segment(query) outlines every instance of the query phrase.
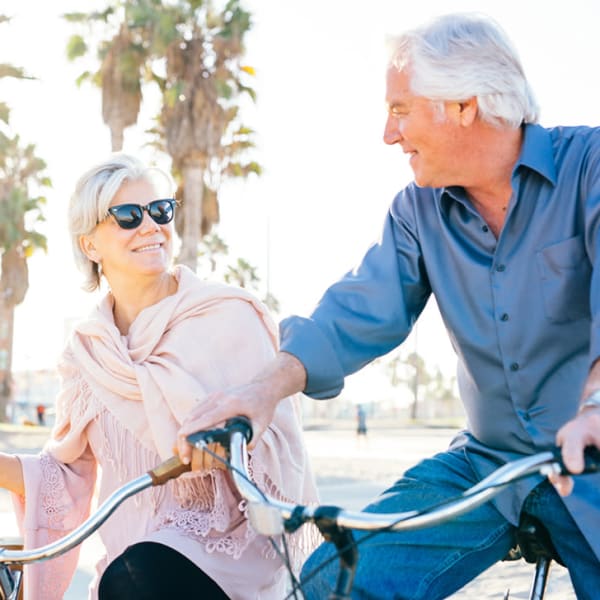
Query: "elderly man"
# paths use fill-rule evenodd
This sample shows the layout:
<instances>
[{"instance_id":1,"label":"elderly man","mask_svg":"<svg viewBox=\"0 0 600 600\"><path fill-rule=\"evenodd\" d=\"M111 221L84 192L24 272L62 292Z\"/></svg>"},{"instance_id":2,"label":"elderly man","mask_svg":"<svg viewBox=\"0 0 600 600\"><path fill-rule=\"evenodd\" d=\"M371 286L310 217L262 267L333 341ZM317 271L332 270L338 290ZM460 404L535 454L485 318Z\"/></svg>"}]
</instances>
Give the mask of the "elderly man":
<instances>
[{"instance_id":1,"label":"elderly man","mask_svg":"<svg viewBox=\"0 0 600 600\"><path fill-rule=\"evenodd\" d=\"M584 443L598 443L600 383L600 235L600 129L581 127L544 128L536 124L539 111L515 50L497 24L479 15L448 15L394 39L387 76L387 118L383 141L400 147L409 157L415 180L397 195L388 212L379 241L368 249L359 265L327 290L310 318L291 317L281 324L281 351L276 360L246 386L217 394L201 404L180 432L184 434L213 424L235 413L249 415L259 435L270 420L278 400L300 389L316 399L336 396L342 388L344 377L402 343L431 295L435 296L458 359L458 381L469 424L445 452L419 463L366 509L373 512L393 512L427 506L461 493L502 464L564 442L565 460L578 470ZM534 475L505 490L496 500L435 529L377 536L361 545L353 598L444 599L494 563L502 559L515 541L515 528L524 512L543 522L569 571L579 600L597 598L600 587L600 480L596 475L577 479L572 494L562 497L548 481ZM335 564L306 584L306 598L321 598L331 586ZM321 563L331 550L322 545L307 563L305 573ZM565 494L569 484L561 480L556 483ZM181 443L183 456L191 451Z\"/></svg>"}]
</instances>

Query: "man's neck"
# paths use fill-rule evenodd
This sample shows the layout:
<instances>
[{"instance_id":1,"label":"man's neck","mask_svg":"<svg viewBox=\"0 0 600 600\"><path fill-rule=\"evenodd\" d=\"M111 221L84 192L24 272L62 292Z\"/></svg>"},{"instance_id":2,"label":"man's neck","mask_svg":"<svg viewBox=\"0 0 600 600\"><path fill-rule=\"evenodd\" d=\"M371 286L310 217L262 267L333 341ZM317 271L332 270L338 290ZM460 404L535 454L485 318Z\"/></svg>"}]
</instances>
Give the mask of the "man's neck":
<instances>
[{"instance_id":1,"label":"man's neck","mask_svg":"<svg viewBox=\"0 0 600 600\"><path fill-rule=\"evenodd\" d=\"M512 173L521 151L523 134L521 129L516 130L498 129L486 126L475 147L475 155L472 162L473 167L470 181L463 186L470 200L497 237L502 229L512 195Z\"/></svg>"}]
</instances>

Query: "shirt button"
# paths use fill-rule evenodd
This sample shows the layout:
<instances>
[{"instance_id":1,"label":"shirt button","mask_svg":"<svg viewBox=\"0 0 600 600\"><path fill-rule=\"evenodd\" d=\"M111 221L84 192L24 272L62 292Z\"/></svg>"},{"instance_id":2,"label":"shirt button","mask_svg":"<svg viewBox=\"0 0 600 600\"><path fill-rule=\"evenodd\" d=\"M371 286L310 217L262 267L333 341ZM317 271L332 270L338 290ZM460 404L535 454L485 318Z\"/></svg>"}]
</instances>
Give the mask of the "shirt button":
<instances>
[{"instance_id":1,"label":"shirt button","mask_svg":"<svg viewBox=\"0 0 600 600\"><path fill-rule=\"evenodd\" d=\"M489 229L487 225L483 225L485 226L482 226L482 230L485 234L486 233L490 230Z\"/></svg>"},{"instance_id":2,"label":"shirt button","mask_svg":"<svg viewBox=\"0 0 600 600\"><path fill-rule=\"evenodd\" d=\"M514 372L519 370L520 367L518 363L515 362L510 365L510 370Z\"/></svg>"},{"instance_id":3,"label":"shirt button","mask_svg":"<svg viewBox=\"0 0 600 600\"><path fill-rule=\"evenodd\" d=\"M500 320L505 322L509 320L509 315L506 313L505 313L501 315Z\"/></svg>"},{"instance_id":4,"label":"shirt button","mask_svg":"<svg viewBox=\"0 0 600 600\"><path fill-rule=\"evenodd\" d=\"M501 264L496 266L496 271L501 272L505 271L505 267L506 268L504 264Z\"/></svg>"}]
</instances>

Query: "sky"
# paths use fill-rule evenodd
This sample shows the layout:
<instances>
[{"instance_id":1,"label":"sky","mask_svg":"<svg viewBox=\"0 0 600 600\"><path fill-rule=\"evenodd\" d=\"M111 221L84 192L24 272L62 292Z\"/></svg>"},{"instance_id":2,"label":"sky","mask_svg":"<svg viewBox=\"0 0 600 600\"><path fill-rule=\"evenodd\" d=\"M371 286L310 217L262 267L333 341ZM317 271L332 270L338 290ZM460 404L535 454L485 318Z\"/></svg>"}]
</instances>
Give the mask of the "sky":
<instances>
[{"instance_id":1,"label":"sky","mask_svg":"<svg viewBox=\"0 0 600 600\"><path fill-rule=\"evenodd\" d=\"M242 257L254 265L281 305L281 315L308 314L327 286L353 266L378 235L393 195L411 180L411 171L399 147L386 147L382 140L385 117L384 93L387 37L436 15L454 11L480 11L491 15L503 26L516 45L541 107L542 125L598 124L600 97L596 60L600 55L600 3L596 0L530 0L526 2L479 0L422 0L413 3L400 0L272 0L245 2L255 21L247 45L247 62L256 69L257 104L248 106L245 122L257 131L257 158L264 168L263 176L225 187L221 203L221 223L217 232L229 243L231 258ZM78 175L110 152L109 130L102 124L99 91L90 86L76 87L74 81L84 66L66 62L64 47L73 27L61 20L61 13L103 6L102 2L75 0L2 0L0 13L14 16L11 24L0 27L0 61L21 66L40 79L30 82L0 81L0 97L12 106L12 126L26 142L35 143L53 181L46 210L49 253L32 259L28 297L17 309L13 366L23 369L52 367L64 341L65 321L85 315L97 298L80 290L66 229L66 205ZM435 307L428 306L415 335L405 345L424 355L429 364L451 373L455 362ZM138 126L126 130L124 150L152 160L144 135L154 108L145 107Z\"/></svg>"}]
</instances>

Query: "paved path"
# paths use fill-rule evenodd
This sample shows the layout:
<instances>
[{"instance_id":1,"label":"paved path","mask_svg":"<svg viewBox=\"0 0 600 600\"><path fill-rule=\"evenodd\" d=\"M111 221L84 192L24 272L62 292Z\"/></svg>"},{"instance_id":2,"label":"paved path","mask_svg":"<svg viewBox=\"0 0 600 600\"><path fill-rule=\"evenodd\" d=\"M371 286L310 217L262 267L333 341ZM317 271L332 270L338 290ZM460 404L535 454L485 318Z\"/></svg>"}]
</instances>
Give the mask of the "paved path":
<instances>
[{"instance_id":1,"label":"paved path","mask_svg":"<svg viewBox=\"0 0 600 600\"><path fill-rule=\"evenodd\" d=\"M413 428L399 430L370 428L367 439L358 438L353 430L306 430L306 440L323 503L335 504L358 510L394 481L406 468L425 456L446 448L455 431L448 429ZM519 563L500 563L451 597L456 600L471 600L502 599L507 588L511 588L511 600L527 599L533 568L529 565ZM93 575L95 561L101 551L98 537L94 536L83 545L77 572L64 600L85 600L87 587ZM36 452L48 433L34 427L32 431L7 431L3 427L0 431L0 451L14 451L18 448ZM575 600L568 575L562 567L555 565L550 577L546 600ZM0 535L9 536L16 533L16 525L12 516L10 500L7 494L0 492Z\"/></svg>"}]
</instances>

